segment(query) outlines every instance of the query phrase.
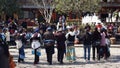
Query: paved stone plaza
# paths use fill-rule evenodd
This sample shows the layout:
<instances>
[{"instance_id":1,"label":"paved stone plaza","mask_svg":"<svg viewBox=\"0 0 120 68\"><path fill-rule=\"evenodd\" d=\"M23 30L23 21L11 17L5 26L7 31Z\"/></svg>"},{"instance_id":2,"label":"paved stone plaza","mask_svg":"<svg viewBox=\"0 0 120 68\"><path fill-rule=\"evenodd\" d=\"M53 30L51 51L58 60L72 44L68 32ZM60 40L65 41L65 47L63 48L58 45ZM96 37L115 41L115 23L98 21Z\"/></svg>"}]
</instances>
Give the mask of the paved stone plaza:
<instances>
[{"instance_id":1,"label":"paved stone plaza","mask_svg":"<svg viewBox=\"0 0 120 68\"><path fill-rule=\"evenodd\" d=\"M14 57L14 61L15 61L17 65L16 68L120 68L120 48L116 47L116 48L111 47L113 48L110 48L111 52L111 57L106 61L105 61L102 59L99 63L98 61L94 61L91 59L92 60L88 63L84 61L83 56L83 48L81 47L77 47L75 48L76 52L76 58L77 56L76 61L75 63L69 63L66 59L65 57L64 60L64 64L62 65L59 64L57 60L57 51L55 48L55 54L53 56L53 65L48 65L47 61L46 60L46 54L44 49L41 49L42 55L41 57L40 55L40 60L39 64L35 65L33 65L34 57L35 56L31 54L31 49L29 48L25 49L25 53L26 55L25 62L23 63L19 63L18 65L17 61L18 57L18 53L17 49L11 48L10 47L10 52Z\"/></svg>"}]
</instances>

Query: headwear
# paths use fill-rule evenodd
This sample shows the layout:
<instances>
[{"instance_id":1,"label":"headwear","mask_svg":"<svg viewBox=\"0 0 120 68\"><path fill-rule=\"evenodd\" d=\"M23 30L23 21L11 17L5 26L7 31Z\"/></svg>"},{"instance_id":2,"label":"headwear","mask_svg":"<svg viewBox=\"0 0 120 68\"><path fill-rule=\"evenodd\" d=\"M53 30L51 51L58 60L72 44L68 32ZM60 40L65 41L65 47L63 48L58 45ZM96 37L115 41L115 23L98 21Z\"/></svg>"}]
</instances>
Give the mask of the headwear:
<instances>
[{"instance_id":1,"label":"headwear","mask_svg":"<svg viewBox=\"0 0 120 68\"><path fill-rule=\"evenodd\" d=\"M53 29L50 27L49 27L45 30L50 31Z\"/></svg>"},{"instance_id":2,"label":"headwear","mask_svg":"<svg viewBox=\"0 0 120 68\"><path fill-rule=\"evenodd\" d=\"M37 32L39 32L39 28L36 28L34 31L34 33Z\"/></svg>"}]
</instances>

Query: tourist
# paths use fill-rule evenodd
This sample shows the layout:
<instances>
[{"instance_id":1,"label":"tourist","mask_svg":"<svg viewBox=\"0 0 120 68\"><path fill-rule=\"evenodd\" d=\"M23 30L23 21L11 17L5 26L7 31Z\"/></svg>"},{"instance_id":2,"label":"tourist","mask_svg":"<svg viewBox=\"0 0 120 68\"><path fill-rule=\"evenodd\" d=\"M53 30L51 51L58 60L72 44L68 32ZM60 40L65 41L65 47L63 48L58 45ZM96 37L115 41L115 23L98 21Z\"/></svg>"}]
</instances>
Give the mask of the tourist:
<instances>
[{"instance_id":1,"label":"tourist","mask_svg":"<svg viewBox=\"0 0 120 68\"><path fill-rule=\"evenodd\" d=\"M90 60L91 47L92 41L92 34L91 33L89 28L88 31L87 29L83 37L83 43L84 47L83 45L84 49L84 59L89 62Z\"/></svg>"},{"instance_id":2,"label":"tourist","mask_svg":"<svg viewBox=\"0 0 120 68\"><path fill-rule=\"evenodd\" d=\"M56 42L56 44L58 52L57 57L59 63L60 61L60 64L63 64L63 60L65 51L66 50L65 43L66 40L65 33L64 33L62 28L60 28L55 35L56 39L57 44Z\"/></svg>"},{"instance_id":3,"label":"tourist","mask_svg":"<svg viewBox=\"0 0 120 68\"><path fill-rule=\"evenodd\" d=\"M101 38L100 31L99 33L97 28L96 27L92 34L92 49L93 53L92 51L93 56L93 60L95 60L96 56L95 58L96 54L95 56L96 52L97 52L97 59L100 60L98 56L99 56L100 43ZM98 51L96 51L96 50L97 50Z\"/></svg>"},{"instance_id":4,"label":"tourist","mask_svg":"<svg viewBox=\"0 0 120 68\"><path fill-rule=\"evenodd\" d=\"M69 59L69 62L73 62L71 63L75 62L76 59L75 54L74 42L75 40L75 33L73 32L73 28L70 26L68 29L68 33L66 35L66 40L67 38L66 43L67 44L66 51L66 55L68 61Z\"/></svg>"},{"instance_id":5,"label":"tourist","mask_svg":"<svg viewBox=\"0 0 120 68\"><path fill-rule=\"evenodd\" d=\"M41 43L42 39L41 41L41 36L39 32L39 28L37 31L36 29L32 36L30 42L31 40L31 45L35 56L34 63L34 64L38 64L39 60L39 56L41 55L40 49Z\"/></svg>"},{"instance_id":6,"label":"tourist","mask_svg":"<svg viewBox=\"0 0 120 68\"><path fill-rule=\"evenodd\" d=\"M48 60L49 65L52 65L52 56L54 53L54 49L55 37L52 31L52 28L50 27L49 26L46 30L46 31L43 36L43 39L46 52L47 58L47 62Z\"/></svg>"}]
</instances>

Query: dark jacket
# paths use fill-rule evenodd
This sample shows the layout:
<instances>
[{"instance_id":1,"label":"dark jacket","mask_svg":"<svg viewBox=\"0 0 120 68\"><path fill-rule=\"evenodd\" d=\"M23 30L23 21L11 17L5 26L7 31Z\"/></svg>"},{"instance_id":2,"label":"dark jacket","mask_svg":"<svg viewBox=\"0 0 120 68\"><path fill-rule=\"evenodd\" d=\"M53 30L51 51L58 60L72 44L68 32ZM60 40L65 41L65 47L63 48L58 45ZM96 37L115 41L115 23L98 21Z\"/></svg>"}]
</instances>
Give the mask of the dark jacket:
<instances>
[{"instance_id":1,"label":"dark jacket","mask_svg":"<svg viewBox=\"0 0 120 68\"><path fill-rule=\"evenodd\" d=\"M101 40L101 36L100 32L96 31L95 30L92 34L92 43L93 43L98 40Z\"/></svg>"},{"instance_id":2,"label":"dark jacket","mask_svg":"<svg viewBox=\"0 0 120 68\"><path fill-rule=\"evenodd\" d=\"M65 48L65 44L66 38L64 33L60 32L61 33L58 33L55 35L57 43L57 47L60 48Z\"/></svg>"},{"instance_id":3,"label":"dark jacket","mask_svg":"<svg viewBox=\"0 0 120 68\"><path fill-rule=\"evenodd\" d=\"M92 34L88 32L86 32L83 37L83 44L86 45L91 45L92 41Z\"/></svg>"},{"instance_id":4,"label":"dark jacket","mask_svg":"<svg viewBox=\"0 0 120 68\"><path fill-rule=\"evenodd\" d=\"M0 45L0 68L9 68L9 59L8 54L5 53L7 53L4 48Z\"/></svg>"},{"instance_id":5,"label":"dark jacket","mask_svg":"<svg viewBox=\"0 0 120 68\"><path fill-rule=\"evenodd\" d=\"M44 33L43 38L44 41L48 40L52 40L55 41L55 37L53 33L49 31L48 31ZM45 43L44 43L46 50L47 53L53 54L54 52L54 42L52 42L52 45L48 46L49 45L45 45Z\"/></svg>"}]
</instances>

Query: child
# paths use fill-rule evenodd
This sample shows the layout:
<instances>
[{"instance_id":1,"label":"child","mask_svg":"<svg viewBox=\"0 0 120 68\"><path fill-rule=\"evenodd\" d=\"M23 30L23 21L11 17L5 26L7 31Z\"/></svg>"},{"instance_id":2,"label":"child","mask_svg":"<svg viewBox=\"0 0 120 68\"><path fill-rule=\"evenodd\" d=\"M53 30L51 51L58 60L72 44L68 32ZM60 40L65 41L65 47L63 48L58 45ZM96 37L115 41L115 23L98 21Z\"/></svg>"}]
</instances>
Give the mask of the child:
<instances>
[{"instance_id":1,"label":"child","mask_svg":"<svg viewBox=\"0 0 120 68\"><path fill-rule=\"evenodd\" d=\"M15 62L13 61L13 57L14 56L10 55L9 60L10 68L15 68L16 66Z\"/></svg>"}]
</instances>

